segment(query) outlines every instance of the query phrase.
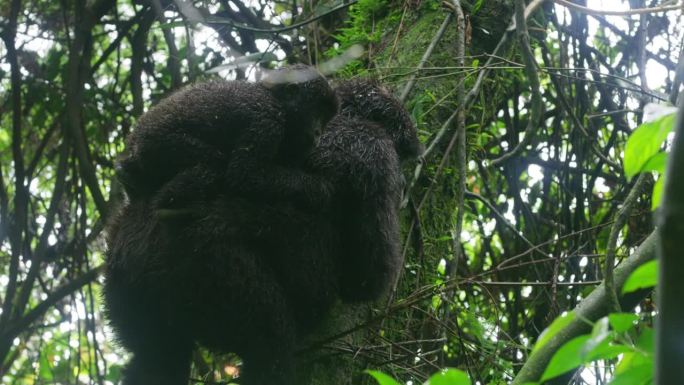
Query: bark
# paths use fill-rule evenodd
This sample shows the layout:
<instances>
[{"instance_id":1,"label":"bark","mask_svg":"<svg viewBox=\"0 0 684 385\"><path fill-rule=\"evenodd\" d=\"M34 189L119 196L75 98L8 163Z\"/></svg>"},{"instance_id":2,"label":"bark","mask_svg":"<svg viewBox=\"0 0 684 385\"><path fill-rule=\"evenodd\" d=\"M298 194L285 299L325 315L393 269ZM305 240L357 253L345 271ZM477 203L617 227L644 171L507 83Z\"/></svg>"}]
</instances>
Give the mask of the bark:
<instances>
[{"instance_id":1,"label":"bark","mask_svg":"<svg viewBox=\"0 0 684 385\"><path fill-rule=\"evenodd\" d=\"M657 328L655 379L655 385L666 385L680 383L684 377L684 342L684 302L681 298L684 294L684 280L681 275L684 270L681 240L684 230L684 98L680 98L675 137L667 168L662 205L660 215L660 225L658 229L661 241L658 248L659 268L659 283L657 292L659 309L659 314L656 320ZM684 62L679 67L684 69Z\"/></svg>"}]
</instances>

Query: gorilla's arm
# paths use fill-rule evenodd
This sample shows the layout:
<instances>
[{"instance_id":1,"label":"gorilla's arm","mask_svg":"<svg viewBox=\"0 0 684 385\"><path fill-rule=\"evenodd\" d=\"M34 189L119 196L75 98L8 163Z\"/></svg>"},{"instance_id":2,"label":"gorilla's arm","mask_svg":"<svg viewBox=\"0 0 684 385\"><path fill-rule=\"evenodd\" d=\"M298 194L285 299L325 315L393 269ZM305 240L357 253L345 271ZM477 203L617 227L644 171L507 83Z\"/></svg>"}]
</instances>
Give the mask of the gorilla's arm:
<instances>
[{"instance_id":1,"label":"gorilla's arm","mask_svg":"<svg viewBox=\"0 0 684 385\"><path fill-rule=\"evenodd\" d=\"M332 203L333 209L333 220L336 225L340 240L339 260L340 297L345 301L354 302L373 300L383 293L395 278L400 266L398 209L401 192L401 177L398 158L392 142L379 124L354 117L336 116L328 126L329 132L324 135L312 156L312 163L322 172L333 177L336 190Z\"/></svg>"},{"instance_id":2,"label":"gorilla's arm","mask_svg":"<svg viewBox=\"0 0 684 385\"><path fill-rule=\"evenodd\" d=\"M377 299L394 281L401 268L398 213L403 184L399 161L417 156L422 151L415 127L403 105L383 86L372 80L353 80L341 83L335 90L339 101L339 112L329 124L312 157L312 166L332 178L336 189L332 204L334 221L340 236L339 272L341 297L344 301L355 302Z\"/></svg>"}]
</instances>

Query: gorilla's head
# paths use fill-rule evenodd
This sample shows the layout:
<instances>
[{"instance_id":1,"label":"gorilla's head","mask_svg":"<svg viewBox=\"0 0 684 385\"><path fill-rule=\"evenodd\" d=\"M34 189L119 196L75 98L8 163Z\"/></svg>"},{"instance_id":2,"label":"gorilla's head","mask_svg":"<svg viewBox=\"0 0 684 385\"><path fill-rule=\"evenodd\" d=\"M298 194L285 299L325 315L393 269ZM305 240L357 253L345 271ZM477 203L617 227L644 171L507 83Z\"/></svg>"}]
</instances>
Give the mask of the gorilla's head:
<instances>
[{"instance_id":1,"label":"gorilla's head","mask_svg":"<svg viewBox=\"0 0 684 385\"><path fill-rule=\"evenodd\" d=\"M362 79L357 79L343 82L335 89L339 102L339 112L346 115L360 117L380 124L395 143L395 148L399 156L403 160L417 157L423 152L423 146L417 138L416 128L400 101L392 95L390 91L374 80Z\"/></svg>"}]
</instances>

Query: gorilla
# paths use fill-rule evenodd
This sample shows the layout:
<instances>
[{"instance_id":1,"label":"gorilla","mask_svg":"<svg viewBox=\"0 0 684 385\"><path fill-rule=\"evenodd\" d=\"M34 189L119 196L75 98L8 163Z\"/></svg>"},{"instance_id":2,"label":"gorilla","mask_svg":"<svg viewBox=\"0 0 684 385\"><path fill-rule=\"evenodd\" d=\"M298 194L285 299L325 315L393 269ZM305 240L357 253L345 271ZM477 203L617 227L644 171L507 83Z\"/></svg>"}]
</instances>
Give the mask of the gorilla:
<instances>
[{"instance_id":1,"label":"gorilla","mask_svg":"<svg viewBox=\"0 0 684 385\"><path fill-rule=\"evenodd\" d=\"M292 384L294 373L293 353L299 340L315 328L335 301L356 302L376 300L389 286L400 269L398 214L402 183L400 161L417 156L421 150L414 125L397 99L375 81L354 80L342 83L334 91L338 109L315 148L283 149L271 160L284 161L283 151L302 160L300 170L288 171L320 182L332 191L329 202L320 207L303 204L312 196L294 197L294 190L284 191L277 200L258 188L270 184L274 172L254 167L246 180L262 179L240 189L232 185L224 167L209 158L219 152L204 142L212 139L196 135L191 138L207 148L207 154L196 148L177 150L198 156L184 164L170 164L175 173L155 180L157 191L134 188L131 198L109 226L106 279L104 293L108 316L119 340L133 355L125 370L125 384L187 384L191 354L196 342L215 351L238 353L244 362L239 381L243 385ZM148 171L163 166L154 156L170 158L166 151L177 144L148 144L142 135L134 142L127 168L137 171L143 186ZM201 106L178 99L174 106L186 109L184 117L206 112ZM170 130L178 117L157 124L155 140L162 140L162 126ZM234 150L243 147L240 138L229 142ZM283 143L297 143L298 139L280 138ZM194 180L180 175L191 169ZM219 186L212 191L198 191L208 186ZM291 135L298 129L292 126L284 135ZM290 183L280 179L271 183L286 185Z\"/></svg>"},{"instance_id":2,"label":"gorilla","mask_svg":"<svg viewBox=\"0 0 684 385\"><path fill-rule=\"evenodd\" d=\"M116 173L130 199L155 197L155 204L161 208L178 207L174 201L186 202L190 199L208 197L225 190L238 194L267 200L278 199L295 202L303 206L319 207L327 202L330 190L324 182L302 171L299 163L313 146L315 136L336 111L335 96L327 81L312 67L299 65L272 72L263 82L251 83L240 81L212 81L192 85L174 93L152 108L139 119L133 132L127 139L125 156L117 162ZM206 169L221 170L217 178L203 180Z\"/></svg>"}]
</instances>

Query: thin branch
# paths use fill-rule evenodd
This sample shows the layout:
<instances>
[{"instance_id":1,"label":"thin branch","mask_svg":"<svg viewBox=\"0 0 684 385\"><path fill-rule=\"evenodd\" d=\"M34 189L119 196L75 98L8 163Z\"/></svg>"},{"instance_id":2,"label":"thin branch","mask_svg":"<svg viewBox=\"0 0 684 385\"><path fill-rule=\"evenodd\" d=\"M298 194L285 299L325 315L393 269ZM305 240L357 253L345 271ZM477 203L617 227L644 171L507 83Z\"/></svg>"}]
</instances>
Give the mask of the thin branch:
<instances>
[{"instance_id":1,"label":"thin branch","mask_svg":"<svg viewBox=\"0 0 684 385\"><path fill-rule=\"evenodd\" d=\"M0 327L4 326L11 317L19 271L19 263L23 250L23 232L26 228L27 218L28 192L25 183L25 171L22 144L22 123L21 75L15 42L19 14L21 7L21 0L13 0L10 7L8 22L0 35L5 45L7 52L7 59L10 65L11 78L12 124L12 154L14 165L14 186L15 190L14 201L14 221L9 226L11 250L11 258L9 266L9 278L2 308L2 314L0 318ZM0 348L1 357L5 356Z\"/></svg>"},{"instance_id":2,"label":"thin branch","mask_svg":"<svg viewBox=\"0 0 684 385\"><path fill-rule=\"evenodd\" d=\"M457 212L452 235L452 246L453 260L451 264L451 268L450 275L455 275L457 267L463 255L460 241L463 224L464 210L464 199L466 188L467 153L466 144L466 126L465 111L459 108L459 113L456 120L456 135L457 145L455 150L456 154L456 167L459 179L456 189L455 195ZM453 4L453 9L456 16L457 33L456 52L456 63L459 67L464 65L465 49L465 20L459 0L452 0ZM465 76L457 83L456 90L456 104L461 106L464 102L465 94Z\"/></svg>"},{"instance_id":3,"label":"thin branch","mask_svg":"<svg viewBox=\"0 0 684 385\"><path fill-rule=\"evenodd\" d=\"M606 257L604 273L605 285L610 306L613 312L621 312L618 298L617 289L614 282L614 270L617 240L620 233L627 221L632 210L638 199L642 193L648 177L651 177L646 173L642 173L638 178L624 202L623 206L617 213L611 229L606 250Z\"/></svg>"},{"instance_id":4,"label":"thin branch","mask_svg":"<svg viewBox=\"0 0 684 385\"><path fill-rule=\"evenodd\" d=\"M536 245L535 245L516 229L514 225L509 221L498 211L494 205L485 198L479 194L470 191L466 191L465 196L472 199L476 199L483 203L499 220L524 242L533 249L540 251L544 256L549 257Z\"/></svg>"},{"instance_id":5,"label":"thin branch","mask_svg":"<svg viewBox=\"0 0 684 385\"><path fill-rule=\"evenodd\" d=\"M346 3L341 4L325 12L300 22L287 26L279 28L258 28L242 24L235 23L231 20L225 18L213 16L204 16L199 9L189 2L185 0L174 0L183 16L193 22L198 22L204 24L220 24L227 25L236 29L267 34L276 34L291 31L314 22L331 14L355 4L359 1L357 0L352 0Z\"/></svg>"},{"instance_id":6,"label":"thin branch","mask_svg":"<svg viewBox=\"0 0 684 385\"><path fill-rule=\"evenodd\" d=\"M103 264L88 271L58 288L53 292L43 301L20 318L9 325L7 329L3 334L2 338L14 337L45 314L45 312L67 296L71 294L83 286L94 281L105 269Z\"/></svg>"},{"instance_id":7,"label":"thin branch","mask_svg":"<svg viewBox=\"0 0 684 385\"><path fill-rule=\"evenodd\" d=\"M451 22L453 18L453 13L449 13L434 36L415 69L415 71L406 84L399 98L404 103L415 83L419 70L423 68L425 64L432 54L437 44L443 36L448 26ZM462 66L462 55L460 58L461 64L458 65Z\"/></svg>"},{"instance_id":8,"label":"thin branch","mask_svg":"<svg viewBox=\"0 0 684 385\"><path fill-rule=\"evenodd\" d=\"M592 15L608 15L623 16L664 12L679 10L684 10L684 4L657 7L633 9L625 11L598 10L590 8L564 0L552 0L556 3L580 12Z\"/></svg>"},{"instance_id":9,"label":"thin branch","mask_svg":"<svg viewBox=\"0 0 684 385\"><path fill-rule=\"evenodd\" d=\"M45 221L34 255L31 266L27 275L23 283L15 306L17 310L14 318L20 317L27 305L35 282L42 270L45 254L49 244L48 240L50 235L54 228L55 222L55 217L62 202L62 198L66 188L66 179L67 173L69 148L68 143L65 141L61 144L60 157L55 178L53 191L49 207L45 216Z\"/></svg>"},{"instance_id":10,"label":"thin branch","mask_svg":"<svg viewBox=\"0 0 684 385\"><path fill-rule=\"evenodd\" d=\"M471 284L481 286L501 286L516 287L535 286L548 287L552 285L573 287L576 286L595 286L601 284L601 281L591 281L569 282L526 282L504 281L482 281L468 280L464 280L459 283L465 285Z\"/></svg>"},{"instance_id":11,"label":"thin branch","mask_svg":"<svg viewBox=\"0 0 684 385\"><path fill-rule=\"evenodd\" d=\"M117 36L107 47L103 52L98 59L92 66L90 72L90 76L93 76L100 66L105 63L111 54L119 47L122 40L126 37L133 26L139 23L140 15L143 13L136 13L130 20L126 21L118 32Z\"/></svg>"},{"instance_id":12,"label":"thin branch","mask_svg":"<svg viewBox=\"0 0 684 385\"><path fill-rule=\"evenodd\" d=\"M167 66L171 75L171 88L176 89L180 87L182 83L181 67L178 49L175 43L175 38L170 28L162 28L162 32L169 52L168 62ZM160 0L151 0L151 3L157 18L161 24L167 23L164 15L164 11L162 8Z\"/></svg>"},{"instance_id":13,"label":"thin branch","mask_svg":"<svg viewBox=\"0 0 684 385\"><path fill-rule=\"evenodd\" d=\"M524 132L524 136L517 146L507 153L492 161L490 165L495 166L502 163L521 152L531 141L534 132L541 119L543 107L543 102L540 90L540 81L533 51L530 45L530 40L525 17L525 0L516 0L516 9L515 13L516 27L516 33L520 45L522 58L525 65L525 70L529 83L531 95L531 103L528 118L527 126Z\"/></svg>"},{"instance_id":14,"label":"thin branch","mask_svg":"<svg viewBox=\"0 0 684 385\"><path fill-rule=\"evenodd\" d=\"M76 3L76 13L74 37L69 48L66 81L66 112L64 116L63 123L68 130L78 161L81 176L89 191L99 212L103 217L107 216L108 209L106 201L100 188L95 169L91 161L91 157L83 128L82 109L84 94L85 75L90 74L90 59L92 52L92 28L105 12L114 5L114 0L100 0L92 5L92 9L88 9L84 0Z\"/></svg>"}]
</instances>

